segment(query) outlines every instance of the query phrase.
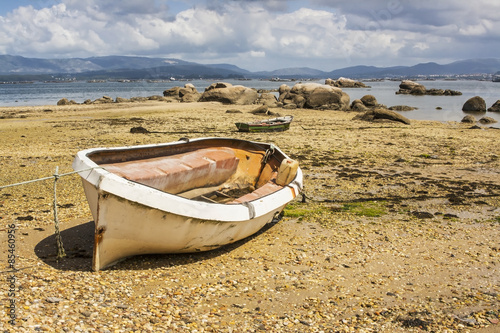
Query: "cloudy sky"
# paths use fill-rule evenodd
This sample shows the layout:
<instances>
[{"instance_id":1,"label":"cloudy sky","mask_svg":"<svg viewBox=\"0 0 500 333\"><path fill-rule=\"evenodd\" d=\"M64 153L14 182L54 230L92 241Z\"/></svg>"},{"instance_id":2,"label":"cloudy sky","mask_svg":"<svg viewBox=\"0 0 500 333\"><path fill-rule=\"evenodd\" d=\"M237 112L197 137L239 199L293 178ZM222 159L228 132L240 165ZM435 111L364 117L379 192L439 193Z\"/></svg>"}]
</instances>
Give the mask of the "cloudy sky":
<instances>
[{"instance_id":1,"label":"cloudy sky","mask_svg":"<svg viewBox=\"0 0 500 333\"><path fill-rule=\"evenodd\" d=\"M129 55L174 58L202 63L230 63L251 71L268 70L290 67L310 67L328 71L361 64L379 66L408 65L432 61L444 63L471 58L499 58L500 40L500 1L495 0L319 0L99 0L18 0L0 2L0 54L20 55L28 57L49 58L83 57L113 55Z\"/></svg>"}]
</instances>

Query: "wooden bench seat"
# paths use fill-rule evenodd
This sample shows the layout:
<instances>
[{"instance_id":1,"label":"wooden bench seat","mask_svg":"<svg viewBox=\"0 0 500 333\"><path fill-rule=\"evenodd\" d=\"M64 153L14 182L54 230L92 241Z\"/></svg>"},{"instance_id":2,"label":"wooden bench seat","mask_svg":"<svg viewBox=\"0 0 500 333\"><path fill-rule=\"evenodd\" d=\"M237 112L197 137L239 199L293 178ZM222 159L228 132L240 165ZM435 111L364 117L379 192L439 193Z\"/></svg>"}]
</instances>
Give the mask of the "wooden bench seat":
<instances>
[{"instance_id":1,"label":"wooden bench seat","mask_svg":"<svg viewBox=\"0 0 500 333\"><path fill-rule=\"evenodd\" d=\"M283 186L278 185L273 181L268 181L267 183L251 192L236 199L228 203L240 203L247 202L255 200L259 198L275 192L283 188Z\"/></svg>"}]
</instances>

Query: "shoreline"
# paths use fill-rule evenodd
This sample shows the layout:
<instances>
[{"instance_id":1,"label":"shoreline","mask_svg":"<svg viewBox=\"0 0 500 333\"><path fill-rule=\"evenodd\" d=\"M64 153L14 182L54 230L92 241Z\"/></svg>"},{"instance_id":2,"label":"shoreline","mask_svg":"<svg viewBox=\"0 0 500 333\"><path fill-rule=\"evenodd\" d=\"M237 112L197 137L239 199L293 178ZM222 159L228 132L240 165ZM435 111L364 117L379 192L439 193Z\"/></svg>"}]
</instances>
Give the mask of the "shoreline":
<instances>
[{"instance_id":1,"label":"shoreline","mask_svg":"<svg viewBox=\"0 0 500 333\"><path fill-rule=\"evenodd\" d=\"M385 80L387 81L375 81L371 88L342 88L351 98L351 102L365 95L375 95L379 103L389 106L406 105L417 108L416 110L399 112L404 116L416 121L417 120L460 121L469 114L461 111L463 105L470 98L477 95L485 99L488 108L498 100L497 84L493 82L473 80L459 80L455 81L439 80L426 81L415 80L432 90L449 89L463 92L463 96L418 96L397 94L400 81ZM38 88L33 91L23 91L22 95L9 94L10 102L14 99L22 100L28 96L34 96L51 97L49 104L54 105L63 98L72 99L82 104L87 100L97 100L106 95L114 99L118 98L123 99L157 97L165 90L174 87L181 87L187 82L195 85L200 93L216 80L192 80L190 81L179 81L148 83L139 83L135 82L110 84L77 82L70 84L52 83L53 88L42 89ZM291 86L302 81L275 82L270 80L253 80L245 81L229 79L225 81L264 91L277 90L282 83ZM472 113L476 117L490 117L500 122L500 116L498 112L484 112L482 113ZM3 107L15 108L32 106L34 101L27 98L20 106L15 103L9 103ZM315 82L323 84L325 79L315 81L305 80L303 82Z\"/></svg>"},{"instance_id":2,"label":"shoreline","mask_svg":"<svg viewBox=\"0 0 500 333\"><path fill-rule=\"evenodd\" d=\"M84 331L164 330L220 332L255 330L276 332L357 331L402 332L427 330L467 332L492 332L499 329L500 309L500 161L498 147L500 131L492 128L470 129L471 125L456 122L412 121L412 125L352 121L357 112L271 109L281 114L293 114L294 120L289 131L278 133L238 133L233 122L263 118L249 113L255 106L230 106L212 102L196 103L138 103L0 108L0 124L2 185L50 176L59 165L59 173L71 172L71 162L77 151L94 147L121 146L174 141L185 135L177 132L196 132L196 136L227 136L274 143L291 157L298 160L304 173L306 204L297 200L287 208L283 219L249 238L218 250L198 254L137 256L99 273L90 272L93 224L78 175L58 179L59 216L67 257L56 262L53 239L52 181L0 190L3 229L16 224L17 273L17 331L30 331L37 327L51 331L78 325ZM137 126L161 133L133 134L129 129ZM7 233L1 233L2 257L7 258ZM9 330L7 313L1 313L1 321ZM242 114L227 114L226 109L240 109ZM2 260L3 270L7 270L7 260Z\"/></svg>"}]
</instances>

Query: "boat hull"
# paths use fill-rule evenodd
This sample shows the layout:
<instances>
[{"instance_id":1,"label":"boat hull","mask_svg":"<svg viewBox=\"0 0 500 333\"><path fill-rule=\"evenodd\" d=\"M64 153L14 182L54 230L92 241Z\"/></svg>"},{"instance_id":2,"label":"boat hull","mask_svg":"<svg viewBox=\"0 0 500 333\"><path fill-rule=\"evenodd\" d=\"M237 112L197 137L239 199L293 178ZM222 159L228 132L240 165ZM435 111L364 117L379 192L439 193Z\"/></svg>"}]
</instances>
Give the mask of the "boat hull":
<instances>
[{"instance_id":1,"label":"boat hull","mask_svg":"<svg viewBox=\"0 0 500 333\"><path fill-rule=\"evenodd\" d=\"M286 117L280 117L268 120L257 122L250 122L246 123L240 122L234 123L240 132L279 132L288 130L293 119L290 115Z\"/></svg>"},{"instance_id":2,"label":"boat hull","mask_svg":"<svg viewBox=\"0 0 500 333\"><path fill-rule=\"evenodd\" d=\"M237 204L225 204L201 202L192 200L131 181L118 176L100 167L89 158L97 150L87 150L78 154L73 165L82 178L83 186L95 224L94 256L92 268L96 271L106 268L121 260L134 255L161 253L185 253L211 250L237 241L254 234L281 212L287 203L295 198L302 188L302 173L299 168L294 181L279 190L253 200ZM224 139L200 139L217 142ZM287 157L276 148L283 158Z\"/></svg>"},{"instance_id":3,"label":"boat hull","mask_svg":"<svg viewBox=\"0 0 500 333\"><path fill-rule=\"evenodd\" d=\"M237 129L241 132L279 132L288 130L290 127L290 123L283 124L271 126L253 125L246 123L236 123Z\"/></svg>"},{"instance_id":4,"label":"boat hull","mask_svg":"<svg viewBox=\"0 0 500 333\"><path fill-rule=\"evenodd\" d=\"M96 243L93 264L94 271L111 265L127 257L143 254L168 253L188 253L212 250L245 238L255 233L272 220L285 206L280 206L264 215L244 221L233 222L199 219L170 213L139 204L131 204L112 194L103 192L99 196L99 208L96 226L95 239Z\"/></svg>"}]
</instances>

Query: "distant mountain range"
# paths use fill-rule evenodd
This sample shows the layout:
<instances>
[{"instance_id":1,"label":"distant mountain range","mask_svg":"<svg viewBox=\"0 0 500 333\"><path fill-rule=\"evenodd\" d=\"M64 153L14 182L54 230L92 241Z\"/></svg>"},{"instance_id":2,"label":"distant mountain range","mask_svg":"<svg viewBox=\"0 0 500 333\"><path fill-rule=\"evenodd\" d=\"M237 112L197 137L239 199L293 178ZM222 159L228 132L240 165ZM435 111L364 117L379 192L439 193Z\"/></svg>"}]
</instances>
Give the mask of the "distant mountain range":
<instances>
[{"instance_id":1,"label":"distant mountain range","mask_svg":"<svg viewBox=\"0 0 500 333\"><path fill-rule=\"evenodd\" d=\"M171 78L182 79L222 79L226 78L241 79L271 78L292 79L331 78L346 77L356 79L399 78L423 76L470 76L478 74L491 75L496 72L500 71L500 59L473 59L458 61L443 65L431 62L418 64L413 66L378 67L370 66L356 66L339 69L328 72L310 68L287 68L270 71L251 72L229 64L217 64L207 65L170 58L151 58L145 57L111 56L84 58L50 59L29 58L9 55L0 55L0 81L44 80L73 78L81 80L102 79L167 79Z\"/></svg>"}]
</instances>

